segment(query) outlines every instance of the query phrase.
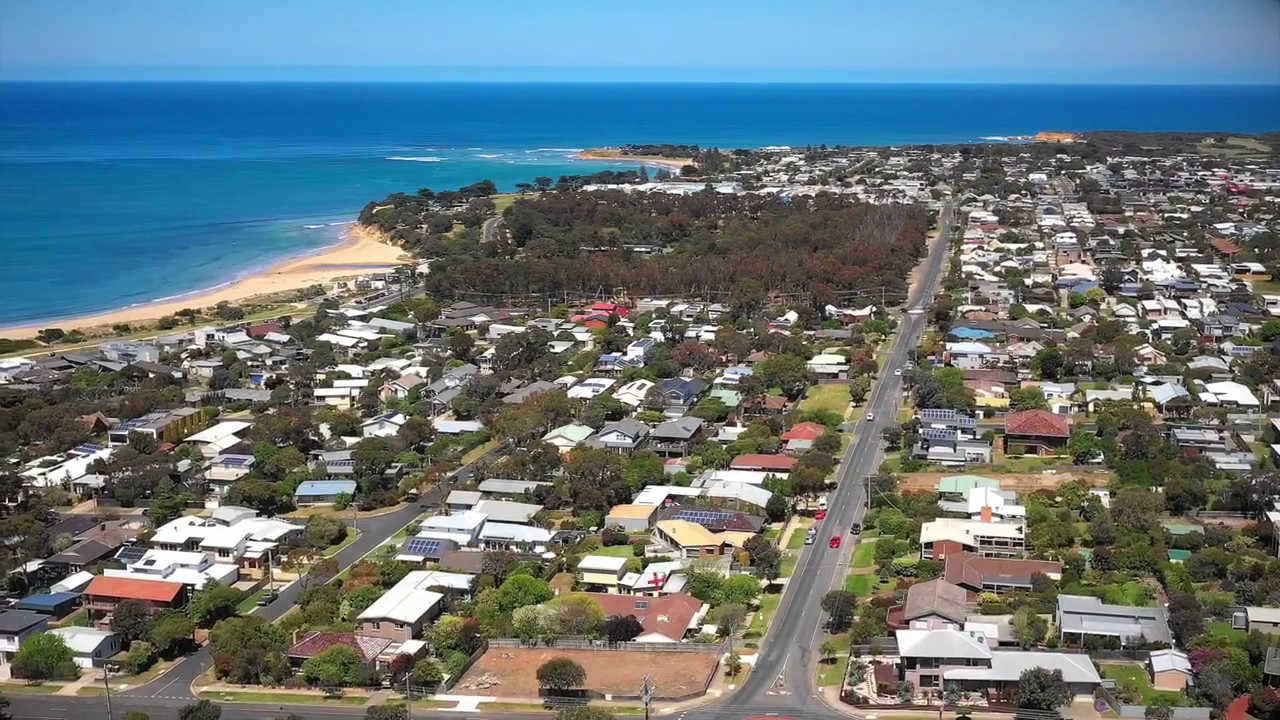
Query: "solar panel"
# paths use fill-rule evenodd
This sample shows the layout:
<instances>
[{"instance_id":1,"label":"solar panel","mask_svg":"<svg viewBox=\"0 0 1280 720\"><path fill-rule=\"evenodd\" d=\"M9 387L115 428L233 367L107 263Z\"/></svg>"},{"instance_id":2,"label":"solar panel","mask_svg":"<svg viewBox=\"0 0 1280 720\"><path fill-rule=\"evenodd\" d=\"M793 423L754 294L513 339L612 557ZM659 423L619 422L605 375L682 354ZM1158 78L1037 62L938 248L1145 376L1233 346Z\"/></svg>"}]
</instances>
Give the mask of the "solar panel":
<instances>
[{"instance_id":1,"label":"solar panel","mask_svg":"<svg viewBox=\"0 0 1280 720\"><path fill-rule=\"evenodd\" d=\"M952 440L957 438L958 434L957 430L953 430L938 428L922 428L920 431L920 437L931 441Z\"/></svg>"},{"instance_id":2,"label":"solar panel","mask_svg":"<svg viewBox=\"0 0 1280 720\"><path fill-rule=\"evenodd\" d=\"M102 446L90 443L85 443L78 446L71 451L72 453L84 455L89 455L100 451L104 449Z\"/></svg>"},{"instance_id":3,"label":"solar panel","mask_svg":"<svg viewBox=\"0 0 1280 720\"><path fill-rule=\"evenodd\" d=\"M124 565L129 565L138 561L147 553L148 548L137 546L124 546L118 552L115 558L121 561Z\"/></svg>"},{"instance_id":4,"label":"solar panel","mask_svg":"<svg viewBox=\"0 0 1280 720\"><path fill-rule=\"evenodd\" d=\"M330 466L335 466L344 467L349 466L354 467L356 461L352 460L333 460L335 461L330 461L326 464Z\"/></svg>"},{"instance_id":5,"label":"solar panel","mask_svg":"<svg viewBox=\"0 0 1280 720\"><path fill-rule=\"evenodd\" d=\"M254 460L254 458L246 457L224 457L219 461L222 465L230 467L238 467L251 464Z\"/></svg>"},{"instance_id":6,"label":"solar panel","mask_svg":"<svg viewBox=\"0 0 1280 720\"><path fill-rule=\"evenodd\" d=\"M441 544L440 540L432 538L422 538L414 537L406 540L403 550L405 554L420 556L435 556L439 554Z\"/></svg>"},{"instance_id":7,"label":"solar panel","mask_svg":"<svg viewBox=\"0 0 1280 720\"><path fill-rule=\"evenodd\" d=\"M698 510L681 510L674 514L675 519L684 520L701 524L730 522L736 517L734 513L716 511Z\"/></svg>"}]
</instances>

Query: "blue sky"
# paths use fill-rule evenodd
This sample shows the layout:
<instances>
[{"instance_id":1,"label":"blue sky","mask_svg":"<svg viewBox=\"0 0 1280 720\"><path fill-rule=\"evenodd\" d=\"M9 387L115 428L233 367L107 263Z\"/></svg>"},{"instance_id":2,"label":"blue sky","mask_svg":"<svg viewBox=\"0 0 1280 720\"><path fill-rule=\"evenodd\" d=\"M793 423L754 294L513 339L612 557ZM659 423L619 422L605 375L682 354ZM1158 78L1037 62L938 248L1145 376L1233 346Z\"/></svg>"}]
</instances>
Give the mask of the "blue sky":
<instances>
[{"instance_id":1,"label":"blue sky","mask_svg":"<svg viewBox=\"0 0 1280 720\"><path fill-rule=\"evenodd\" d=\"M437 80L879 82L1280 83L1280 0L977 0L643 0L469 0L218 0L214 2L174 2L170 0L0 0L0 79L259 80Z\"/></svg>"}]
</instances>

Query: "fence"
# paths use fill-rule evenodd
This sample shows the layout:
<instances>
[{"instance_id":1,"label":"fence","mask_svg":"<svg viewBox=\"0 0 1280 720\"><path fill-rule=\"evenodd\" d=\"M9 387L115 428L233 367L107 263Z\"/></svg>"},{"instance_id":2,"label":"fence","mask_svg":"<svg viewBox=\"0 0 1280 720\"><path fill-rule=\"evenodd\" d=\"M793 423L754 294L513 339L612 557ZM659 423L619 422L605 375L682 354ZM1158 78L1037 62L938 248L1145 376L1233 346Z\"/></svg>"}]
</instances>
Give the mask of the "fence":
<instances>
[{"instance_id":1,"label":"fence","mask_svg":"<svg viewBox=\"0 0 1280 720\"><path fill-rule=\"evenodd\" d=\"M454 686L486 651L494 641L483 641L477 650L470 655L465 665L459 669L457 673L446 678L442 684L440 689L445 692L451 690Z\"/></svg>"},{"instance_id":2,"label":"fence","mask_svg":"<svg viewBox=\"0 0 1280 720\"><path fill-rule=\"evenodd\" d=\"M601 640L594 640L578 637L567 637L548 642L538 640L527 641L514 638L492 639L488 641L488 648L555 648L573 650L625 651L634 652L708 653L720 653L726 650L726 643L687 643L631 642L611 643Z\"/></svg>"}]
</instances>

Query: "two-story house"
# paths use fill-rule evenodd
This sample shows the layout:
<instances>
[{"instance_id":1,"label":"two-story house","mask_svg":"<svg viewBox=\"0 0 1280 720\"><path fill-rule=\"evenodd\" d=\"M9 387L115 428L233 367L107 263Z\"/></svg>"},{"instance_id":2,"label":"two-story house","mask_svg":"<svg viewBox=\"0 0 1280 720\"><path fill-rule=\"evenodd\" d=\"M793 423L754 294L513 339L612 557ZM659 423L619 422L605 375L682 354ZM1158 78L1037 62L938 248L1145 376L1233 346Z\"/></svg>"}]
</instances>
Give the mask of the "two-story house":
<instances>
[{"instance_id":1,"label":"two-story house","mask_svg":"<svg viewBox=\"0 0 1280 720\"><path fill-rule=\"evenodd\" d=\"M655 427L650 435L650 448L659 455L681 457L685 456L699 440L705 423L701 418L687 416L661 423Z\"/></svg>"},{"instance_id":2,"label":"two-story house","mask_svg":"<svg viewBox=\"0 0 1280 720\"><path fill-rule=\"evenodd\" d=\"M588 439L585 444L591 447L602 449L619 454L630 454L643 447L648 440L651 431L647 424L627 417L622 420L607 424L594 436Z\"/></svg>"},{"instance_id":3,"label":"two-story house","mask_svg":"<svg viewBox=\"0 0 1280 720\"><path fill-rule=\"evenodd\" d=\"M596 592L615 593L620 592L620 585L627 572L628 558L597 555L586 555L579 562L577 568L579 582L585 590Z\"/></svg>"},{"instance_id":4,"label":"two-story house","mask_svg":"<svg viewBox=\"0 0 1280 720\"><path fill-rule=\"evenodd\" d=\"M1026 551L1025 525L1020 522L995 522L989 512L980 519L941 518L922 524L920 532L921 558L944 561L949 555L966 551L989 556L1020 557Z\"/></svg>"},{"instance_id":5,"label":"two-story house","mask_svg":"<svg viewBox=\"0 0 1280 720\"><path fill-rule=\"evenodd\" d=\"M182 583L162 580L107 576L97 576L86 588L82 596L82 603L91 620L102 622L109 620L119 602L126 600L137 600L152 614L169 609L178 609L185 605L188 595L188 588Z\"/></svg>"},{"instance_id":6,"label":"two-story house","mask_svg":"<svg viewBox=\"0 0 1280 720\"><path fill-rule=\"evenodd\" d=\"M47 630L50 619L50 615L22 610L6 610L0 613L0 663L6 663L11 662L23 643L32 636Z\"/></svg>"}]
</instances>

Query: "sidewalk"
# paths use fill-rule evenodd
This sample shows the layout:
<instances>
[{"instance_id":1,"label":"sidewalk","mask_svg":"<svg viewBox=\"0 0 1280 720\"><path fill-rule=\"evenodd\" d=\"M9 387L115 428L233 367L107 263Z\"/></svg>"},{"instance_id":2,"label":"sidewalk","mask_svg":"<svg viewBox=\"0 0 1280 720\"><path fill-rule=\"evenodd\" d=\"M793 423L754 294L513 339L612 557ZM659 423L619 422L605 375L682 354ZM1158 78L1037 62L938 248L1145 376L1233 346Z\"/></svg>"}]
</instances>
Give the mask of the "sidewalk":
<instances>
[{"instance_id":1,"label":"sidewalk","mask_svg":"<svg viewBox=\"0 0 1280 720\"><path fill-rule=\"evenodd\" d=\"M79 690L92 684L99 680L98 672L95 670L88 672L82 672L80 678L73 682L66 684L54 693L55 695L68 696L66 695L74 696L78 694Z\"/></svg>"}]
</instances>

